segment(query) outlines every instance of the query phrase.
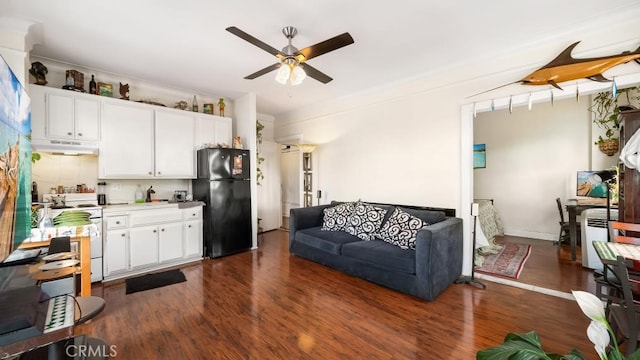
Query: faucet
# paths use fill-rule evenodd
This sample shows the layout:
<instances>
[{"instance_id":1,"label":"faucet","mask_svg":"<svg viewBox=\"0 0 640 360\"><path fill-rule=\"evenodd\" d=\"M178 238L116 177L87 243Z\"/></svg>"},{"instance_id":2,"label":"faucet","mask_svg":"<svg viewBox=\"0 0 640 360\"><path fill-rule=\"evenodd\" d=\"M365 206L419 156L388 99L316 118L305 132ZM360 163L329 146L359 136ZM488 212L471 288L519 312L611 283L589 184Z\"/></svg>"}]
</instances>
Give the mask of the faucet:
<instances>
[{"instance_id":1,"label":"faucet","mask_svg":"<svg viewBox=\"0 0 640 360\"><path fill-rule=\"evenodd\" d=\"M145 202L151 202L151 194L154 194L155 192L152 188L152 186L150 186L146 191L146 197Z\"/></svg>"}]
</instances>

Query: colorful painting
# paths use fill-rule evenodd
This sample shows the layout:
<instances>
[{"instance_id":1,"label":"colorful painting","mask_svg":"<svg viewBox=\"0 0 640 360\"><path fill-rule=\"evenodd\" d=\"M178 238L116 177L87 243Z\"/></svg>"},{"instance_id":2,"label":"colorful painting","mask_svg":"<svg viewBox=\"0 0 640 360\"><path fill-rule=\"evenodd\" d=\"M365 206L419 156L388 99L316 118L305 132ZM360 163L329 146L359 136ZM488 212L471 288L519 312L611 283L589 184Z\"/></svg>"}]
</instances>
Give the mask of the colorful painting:
<instances>
[{"instance_id":1,"label":"colorful painting","mask_svg":"<svg viewBox=\"0 0 640 360\"><path fill-rule=\"evenodd\" d=\"M30 100L26 92L4 59L0 56L0 262L29 236L30 231L31 181L31 123Z\"/></svg>"},{"instance_id":2,"label":"colorful painting","mask_svg":"<svg viewBox=\"0 0 640 360\"><path fill-rule=\"evenodd\" d=\"M473 147L473 165L474 169L477 168L486 168L486 148L485 144L474 144Z\"/></svg>"}]
</instances>

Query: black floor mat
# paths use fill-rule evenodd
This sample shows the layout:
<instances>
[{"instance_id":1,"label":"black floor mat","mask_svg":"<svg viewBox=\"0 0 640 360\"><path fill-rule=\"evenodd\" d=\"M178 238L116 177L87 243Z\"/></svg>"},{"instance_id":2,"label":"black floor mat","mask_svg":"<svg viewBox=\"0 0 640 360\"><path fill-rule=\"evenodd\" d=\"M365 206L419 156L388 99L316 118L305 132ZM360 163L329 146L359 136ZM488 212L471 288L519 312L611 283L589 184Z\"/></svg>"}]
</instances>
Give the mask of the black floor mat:
<instances>
[{"instance_id":1,"label":"black floor mat","mask_svg":"<svg viewBox=\"0 0 640 360\"><path fill-rule=\"evenodd\" d=\"M126 279L126 294L128 294L165 286L186 281L184 274L178 269L157 273L149 274L134 278Z\"/></svg>"}]
</instances>

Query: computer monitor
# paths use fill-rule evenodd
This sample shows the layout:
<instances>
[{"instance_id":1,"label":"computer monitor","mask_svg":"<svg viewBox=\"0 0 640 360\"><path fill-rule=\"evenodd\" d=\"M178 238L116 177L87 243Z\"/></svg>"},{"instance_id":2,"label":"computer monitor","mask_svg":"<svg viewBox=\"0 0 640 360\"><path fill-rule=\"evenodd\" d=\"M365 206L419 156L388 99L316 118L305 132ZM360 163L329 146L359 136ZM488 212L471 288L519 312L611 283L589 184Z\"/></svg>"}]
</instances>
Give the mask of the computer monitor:
<instances>
[{"instance_id":1,"label":"computer monitor","mask_svg":"<svg viewBox=\"0 0 640 360\"><path fill-rule=\"evenodd\" d=\"M616 170L601 170L597 171L577 171L577 178L576 195L579 197L602 198L607 198L607 185L603 180L603 178L614 178L616 174Z\"/></svg>"}]
</instances>

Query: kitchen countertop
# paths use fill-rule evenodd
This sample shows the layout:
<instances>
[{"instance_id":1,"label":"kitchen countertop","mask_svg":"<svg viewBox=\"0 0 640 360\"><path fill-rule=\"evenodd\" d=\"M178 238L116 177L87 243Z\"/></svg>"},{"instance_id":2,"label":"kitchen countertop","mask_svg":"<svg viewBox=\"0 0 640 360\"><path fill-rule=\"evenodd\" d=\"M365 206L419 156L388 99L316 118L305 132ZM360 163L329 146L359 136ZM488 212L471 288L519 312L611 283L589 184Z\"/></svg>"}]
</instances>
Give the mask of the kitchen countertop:
<instances>
[{"instance_id":1,"label":"kitchen countertop","mask_svg":"<svg viewBox=\"0 0 640 360\"><path fill-rule=\"evenodd\" d=\"M164 202L153 202L137 203L115 204L109 204L102 207L103 213L116 212L127 211L144 210L151 209L174 208L182 209L206 205L201 201L172 202Z\"/></svg>"}]
</instances>

